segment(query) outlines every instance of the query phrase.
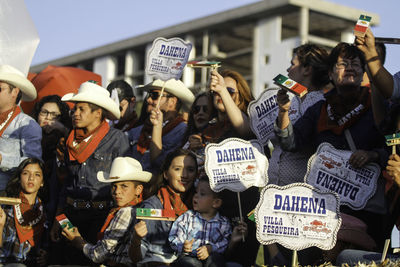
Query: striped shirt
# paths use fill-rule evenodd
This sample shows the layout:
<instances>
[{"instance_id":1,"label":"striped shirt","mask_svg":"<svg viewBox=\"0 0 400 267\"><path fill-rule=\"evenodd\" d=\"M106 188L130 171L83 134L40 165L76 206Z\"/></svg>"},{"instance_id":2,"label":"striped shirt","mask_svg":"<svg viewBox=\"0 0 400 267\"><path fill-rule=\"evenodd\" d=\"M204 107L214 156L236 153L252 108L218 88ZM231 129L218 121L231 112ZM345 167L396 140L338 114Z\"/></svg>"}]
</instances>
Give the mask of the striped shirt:
<instances>
[{"instance_id":1,"label":"striped shirt","mask_svg":"<svg viewBox=\"0 0 400 267\"><path fill-rule=\"evenodd\" d=\"M217 213L216 216L208 221L201 217L200 213L190 210L189 210L177 218L177 219L173 224L168 239L172 248L179 253L183 253L183 245L186 239L189 241L194 239L191 255L196 256L196 249L204 245L211 245L212 249L212 252L223 253L228 245L232 230L230 222L227 218Z\"/></svg>"}]
</instances>

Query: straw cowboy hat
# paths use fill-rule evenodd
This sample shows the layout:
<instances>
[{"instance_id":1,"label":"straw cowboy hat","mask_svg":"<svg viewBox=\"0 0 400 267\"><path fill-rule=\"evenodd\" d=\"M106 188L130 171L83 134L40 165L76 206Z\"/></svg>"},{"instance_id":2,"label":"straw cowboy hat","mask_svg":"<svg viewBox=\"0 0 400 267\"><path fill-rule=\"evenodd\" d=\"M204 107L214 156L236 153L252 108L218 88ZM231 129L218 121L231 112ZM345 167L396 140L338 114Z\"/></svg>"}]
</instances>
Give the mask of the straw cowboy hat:
<instances>
[{"instance_id":1,"label":"straw cowboy hat","mask_svg":"<svg viewBox=\"0 0 400 267\"><path fill-rule=\"evenodd\" d=\"M135 159L128 157L118 157L113 160L110 173L109 174L102 171L97 173L97 179L101 182L108 183L126 181L131 181L148 182L152 176L151 172L143 171L140 162Z\"/></svg>"},{"instance_id":2,"label":"straw cowboy hat","mask_svg":"<svg viewBox=\"0 0 400 267\"><path fill-rule=\"evenodd\" d=\"M32 101L37 98L37 93L35 88L33 84L29 81L23 73L15 68L9 65L0 65L0 81L2 81L12 85L20 89L22 96L21 100L26 101Z\"/></svg>"},{"instance_id":3,"label":"straw cowboy hat","mask_svg":"<svg viewBox=\"0 0 400 267\"><path fill-rule=\"evenodd\" d=\"M164 86L164 90L169 93L175 96L180 100L182 101L184 107L188 110L190 110L190 108L195 98L191 90L186 87L183 82L179 80L171 79L165 82L159 79L157 79L150 83L149 84L136 87L138 89L149 91L157 89L161 90Z\"/></svg>"},{"instance_id":4,"label":"straw cowboy hat","mask_svg":"<svg viewBox=\"0 0 400 267\"><path fill-rule=\"evenodd\" d=\"M110 93L104 88L92 82L83 82L80 87L77 94L69 93L63 96L61 100L67 102L85 102L95 104L103 108L108 111L109 111L108 118L112 120L120 119L120 112L119 107L110 97Z\"/></svg>"},{"instance_id":5,"label":"straw cowboy hat","mask_svg":"<svg viewBox=\"0 0 400 267\"><path fill-rule=\"evenodd\" d=\"M370 251L376 247L376 243L372 238L367 232L367 226L364 222L357 218L353 216L343 213L340 214L342 219L342 223L337 235L337 240L345 242L350 243L357 246L358 248Z\"/></svg>"}]
</instances>

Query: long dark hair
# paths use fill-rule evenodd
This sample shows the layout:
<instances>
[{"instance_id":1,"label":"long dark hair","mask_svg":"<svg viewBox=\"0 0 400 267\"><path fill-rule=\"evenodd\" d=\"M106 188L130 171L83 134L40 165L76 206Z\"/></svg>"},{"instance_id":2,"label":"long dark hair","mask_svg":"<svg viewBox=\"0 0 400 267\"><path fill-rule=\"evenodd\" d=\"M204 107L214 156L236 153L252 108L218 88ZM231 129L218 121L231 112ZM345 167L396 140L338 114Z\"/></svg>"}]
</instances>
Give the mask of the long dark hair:
<instances>
[{"instance_id":1,"label":"long dark hair","mask_svg":"<svg viewBox=\"0 0 400 267\"><path fill-rule=\"evenodd\" d=\"M24 160L23 160L16 169L8 183L5 190L6 192L6 196L11 197L15 197L19 198L19 195L22 190L21 184L21 180L20 176L25 167L31 164L35 164L39 165L40 169L42 170L43 178L43 187L40 188L37 195L42 201L46 202L47 200L47 191L46 180L44 176L44 171L45 167L43 161L37 158L28 158Z\"/></svg>"},{"instance_id":2,"label":"long dark hair","mask_svg":"<svg viewBox=\"0 0 400 267\"><path fill-rule=\"evenodd\" d=\"M56 95L49 95L44 97L38 102L35 105L32 112L32 117L37 121L38 121L38 117L41 110L44 104L49 103L55 103L58 107L60 111L61 114L59 120L63 125L69 129L73 128L72 127L72 123L71 119L69 115L70 109L67 103L66 103L62 101L61 100L60 96Z\"/></svg>"},{"instance_id":3,"label":"long dark hair","mask_svg":"<svg viewBox=\"0 0 400 267\"><path fill-rule=\"evenodd\" d=\"M158 175L153 175L153 176L149 183L145 184L146 188L144 195L144 199L153 195L157 193L158 190L162 187L167 185L167 183L163 177L164 173L167 172L172 162L176 157L183 156L188 156L192 157L193 161L194 161L196 166L196 170L198 170L198 167L196 157L193 153L189 150L178 148L167 155L161 167L160 172Z\"/></svg>"},{"instance_id":4,"label":"long dark hair","mask_svg":"<svg viewBox=\"0 0 400 267\"><path fill-rule=\"evenodd\" d=\"M195 125L194 118L194 108L198 100L202 97L207 97L207 99L210 104L211 110L212 108L211 114L209 119L211 120L213 118L217 116L217 112L212 103L212 97L209 92L202 92L196 96L189 113L187 127L184 136L182 140L182 147L186 143L190 135L198 133L203 129L197 129Z\"/></svg>"}]
</instances>

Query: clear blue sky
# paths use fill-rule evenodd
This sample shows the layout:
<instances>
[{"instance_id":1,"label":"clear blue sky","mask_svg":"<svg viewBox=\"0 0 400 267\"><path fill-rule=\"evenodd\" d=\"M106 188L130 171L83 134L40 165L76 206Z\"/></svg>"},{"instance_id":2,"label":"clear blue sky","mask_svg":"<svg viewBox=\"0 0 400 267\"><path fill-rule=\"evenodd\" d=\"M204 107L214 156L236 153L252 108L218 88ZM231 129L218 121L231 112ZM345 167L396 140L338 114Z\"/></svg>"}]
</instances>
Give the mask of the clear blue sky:
<instances>
[{"instance_id":1,"label":"clear blue sky","mask_svg":"<svg viewBox=\"0 0 400 267\"><path fill-rule=\"evenodd\" d=\"M24 0L39 33L40 43L33 60L33 65L93 48L180 23L255 2L257 0L204 0L198 1L170 0L166 1L156 0L70 0L66 1L52 0ZM397 19L400 4L399 0L329 0L333 2L380 14L381 24L373 29L375 36L388 37L400 37L400 28ZM386 67L393 73L400 70L400 65L397 61L400 57L400 45L387 45L388 50Z\"/></svg>"}]
</instances>

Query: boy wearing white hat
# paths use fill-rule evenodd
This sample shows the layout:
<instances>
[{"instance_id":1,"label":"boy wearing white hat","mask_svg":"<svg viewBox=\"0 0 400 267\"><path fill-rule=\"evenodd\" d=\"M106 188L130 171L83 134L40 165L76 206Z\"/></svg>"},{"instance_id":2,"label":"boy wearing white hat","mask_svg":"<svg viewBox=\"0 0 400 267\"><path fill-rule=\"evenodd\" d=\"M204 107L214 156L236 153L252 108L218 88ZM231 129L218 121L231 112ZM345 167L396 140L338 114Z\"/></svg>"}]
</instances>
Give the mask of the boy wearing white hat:
<instances>
[{"instance_id":1,"label":"boy wearing white hat","mask_svg":"<svg viewBox=\"0 0 400 267\"><path fill-rule=\"evenodd\" d=\"M137 88L149 92L146 99L147 111L147 117L144 124L132 129L128 132L129 140L132 146L132 153L133 157L140 161L144 169L156 173L164 160L167 154L177 148L181 145L183 136L186 130L186 124L182 116L178 111L182 108L189 110L194 100L194 94L179 80L171 79L165 82L160 80L156 80L144 86ZM157 109L157 103L161 93L163 87L164 91L160 99L159 107Z\"/></svg>"},{"instance_id":2,"label":"boy wearing white hat","mask_svg":"<svg viewBox=\"0 0 400 267\"><path fill-rule=\"evenodd\" d=\"M126 266L133 265L128 255L127 250L131 236L128 230L132 229L133 225L136 221L131 208L142 201L143 183L147 183L151 178L151 173L142 170L142 167L138 161L132 158L126 157L118 157L113 161L110 173L108 174L102 171L97 173L97 177L100 182L107 183L111 183L111 193L116 207L111 210L99 234L99 241L94 244L90 244L83 239L76 227L69 229L66 226L63 230L63 234L74 246L83 251L84 255L96 263L101 263L112 266L120 265L121 264Z\"/></svg>"},{"instance_id":3,"label":"boy wearing white hat","mask_svg":"<svg viewBox=\"0 0 400 267\"><path fill-rule=\"evenodd\" d=\"M92 82L85 82L80 87L77 94L70 93L63 96L61 101L75 102L72 118L73 128L66 142L67 150L65 154L65 163L67 171L67 176L57 209L57 214L64 213L74 225L79 228L85 240L94 243L97 239L97 233L100 229L112 205L109 185L98 181L97 176L98 171L109 172L114 159L127 154L129 147L128 139L124 133L109 126L106 119L119 119L120 115L119 106L111 99L108 90ZM73 250L63 253L69 255L66 260L70 264L79 263L88 259L81 253ZM54 222L51 233L52 241L58 241L60 236L60 226Z\"/></svg>"},{"instance_id":4,"label":"boy wearing white hat","mask_svg":"<svg viewBox=\"0 0 400 267\"><path fill-rule=\"evenodd\" d=\"M37 95L35 87L26 77L22 72L9 65L0 65L0 191L4 190L12 173L19 164L28 157L41 158L42 154L41 142L42 136L42 131L39 125L29 116L23 113L21 109L18 105L21 99L25 101L31 101L35 99Z\"/></svg>"}]
</instances>

